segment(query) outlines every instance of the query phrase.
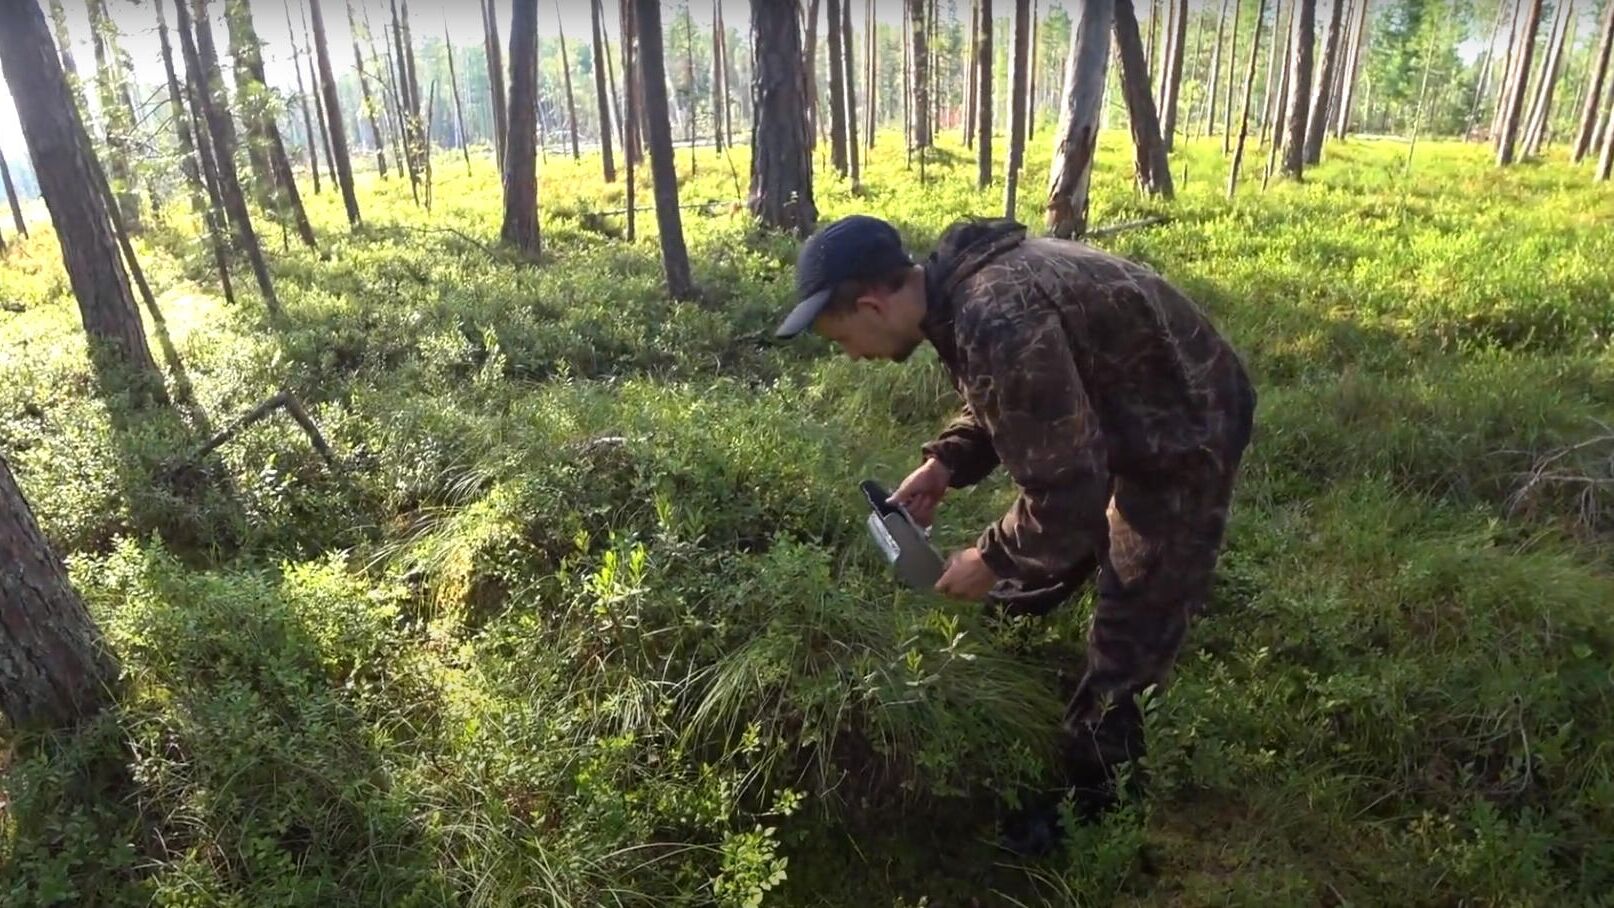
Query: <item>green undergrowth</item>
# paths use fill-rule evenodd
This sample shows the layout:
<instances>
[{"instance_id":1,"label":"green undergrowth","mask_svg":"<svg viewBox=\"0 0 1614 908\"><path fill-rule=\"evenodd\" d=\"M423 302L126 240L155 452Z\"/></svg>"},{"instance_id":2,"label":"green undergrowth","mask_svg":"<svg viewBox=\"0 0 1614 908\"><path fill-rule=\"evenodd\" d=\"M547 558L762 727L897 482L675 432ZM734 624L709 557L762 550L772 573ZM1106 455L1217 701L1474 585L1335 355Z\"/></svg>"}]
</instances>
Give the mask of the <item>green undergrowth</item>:
<instances>
[{"instance_id":1,"label":"green undergrowth","mask_svg":"<svg viewBox=\"0 0 1614 908\"><path fill-rule=\"evenodd\" d=\"M309 198L323 258L264 226L286 319L269 321L243 269L231 307L214 290L210 256L177 206L138 242L166 322L148 327L180 405L142 413L96 386L52 236L42 229L0 261L0 445L124 668L118 704L72 735L12 734L0 790L0 902L9 905L318 905L1595 904L1614 886L1614 663L1607 425L1614 417L1614 193L1559 160L1495 171L1481 147L1422 142L1409 174L1399 142L1337 142L1304 183L1259 188L1259 155L1230 203L1218 140L1188 143L1174 158L1177 199L1149 200L1131 190L1124 134L1103 135L1090 217L1099 226L1163 214L1169 221L1099 241L1159 270L1195 296L1247 357L1261 405L1216 590L1168 687L1150 697L1147 792L1046 859L1023 862L993 846L994 819L1047 777L1062 701L1081 669L1086 597L1044 621L995 626L972 607L896 590L864 535L858 480L898 481L957 401L928 349L904 366L847 363L815 339L779 348L767 336L791 294L794 242L758 230L739 201L747 151L680 153L686 226L700 300L666 300L649 211L626 238L624 185L601 182L595 159L549 158L540 171L544 254L535 266L496 248L499 184L489 156L439 161L432 214L416 208L404 183L360 175L364 226L350 232L334 193ZM974 190L974 162L955 146L908 170L896 136L882 134L860 188L820 175L821 215L868 211L890 217L922 251L955 216L1001 212L1001 189ZM333 470L283 413L243 430L203 462L175 470L206 437L283 387L298 395L342 462ZM1001 475L948 501L936 533L945 546L967 545L1013 494ZM1017 213L1035 225L1048 150L1038 137Z\"/></svg>"}]
</instances>

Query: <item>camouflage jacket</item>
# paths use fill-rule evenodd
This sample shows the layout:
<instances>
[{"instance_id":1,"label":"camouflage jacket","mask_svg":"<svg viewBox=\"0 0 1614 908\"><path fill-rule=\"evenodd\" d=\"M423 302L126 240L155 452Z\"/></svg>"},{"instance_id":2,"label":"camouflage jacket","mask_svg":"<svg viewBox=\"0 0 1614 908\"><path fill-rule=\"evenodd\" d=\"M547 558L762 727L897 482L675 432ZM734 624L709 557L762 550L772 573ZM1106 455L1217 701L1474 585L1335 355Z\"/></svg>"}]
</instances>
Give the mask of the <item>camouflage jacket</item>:
<instances>
[{"instance_id":1,"label":"camouflage jacket","mask_svg":"<svg viewBox=\"0 0 1614 908\"><path fill-rule=\"evenodd\" d=\"M1079 243L1048 238L1027 238L1025 228L1009 220L954 224L926 264L928 308L923 327L965 401L962 413L923 451L951 469L953 487L973 485L1002 463L1021 492L1007 513L983 533L977 543L984 561L1000 576L1032 586L1067 582L1104 550L1112 476L1147 482L1189 481L1225 467L1227 452L1242 449L1249 435L1255 395L1238 356L1190 300L1149 269Z\"/></svg>"}]
</instances>

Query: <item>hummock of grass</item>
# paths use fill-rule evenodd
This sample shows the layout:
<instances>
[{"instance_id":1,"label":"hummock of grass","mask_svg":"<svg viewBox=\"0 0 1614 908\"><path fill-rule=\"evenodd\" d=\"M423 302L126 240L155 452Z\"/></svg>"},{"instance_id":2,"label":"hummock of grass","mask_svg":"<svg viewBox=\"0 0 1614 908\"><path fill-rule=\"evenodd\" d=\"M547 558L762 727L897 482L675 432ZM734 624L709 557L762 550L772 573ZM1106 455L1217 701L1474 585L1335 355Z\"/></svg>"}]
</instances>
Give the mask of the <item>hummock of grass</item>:
<instances>
[{"instance_id":1,"label":"hummock of grass","mask_svg":"<svg viewBox=\"0 0 1614 908\"><path fill-rule=\"evenodd\" d=\"M666 301L648 211L635 244L619 238L625 188L601 182L595 160L550 156L540 172L545 258L534 268L495 250L500 195L489 156L438 161L435 212L417 210L404 183L360 176L364 228L349 233L335 193L308 198L327 261L263 225L288 323L270 326L243 270L235 309L215 293L207 253L178 206L138 243L167 319L166 329L195 404L139 418L91 380L76 312L47 229L0 260L0 444L126 671L117 707L70 737L13 736L0 786L0 902L9 905L746 905L1595 903L1614 886L1614 602L1606 479L1614 408L1614 190L1557 160L1496 171L1481 148L1425 141L1409 176L1399 142L1336 142L1305 182L1258 191L1259 158L1231 204L1218 140L1190 143L1173 159L1180 195L1169 204L1133 194L1124 134L1104 135L1091 218L1098 225L1165 213L1170 223L1100 241L1163 272L1198 299L1246 355L1262 401L1213 604L1191 635L1172 685L1149 700L1149 793L1044 861L1019 862L992 846L994 815L1044 777L1067 674L1079 669L1086 600L1044 622L991 628L972 607L896 591L862 532L858 479L897 481L956 402L932 354L901 367L846 363L815 339L778 349L764 339L791 292L792 241L758 233L741 207L747 152L680 154L685 217L701 303ZM973 162L957 147L910 171L895 136L881 135L860 191L822 174L816 193L825 219L861 210L889 217L923 250L955 216L1001 212L1001 187L975 192ZM277 416L241 434L189 485L155 482L159 468L284 384L299 393L346 465L333 474L292 423ZM966 544L1013 494L1002 476L945 504L938 536ZM1037 224L1047 133L1034 142L1018 215Z\"/></svg>"}]
</instances>

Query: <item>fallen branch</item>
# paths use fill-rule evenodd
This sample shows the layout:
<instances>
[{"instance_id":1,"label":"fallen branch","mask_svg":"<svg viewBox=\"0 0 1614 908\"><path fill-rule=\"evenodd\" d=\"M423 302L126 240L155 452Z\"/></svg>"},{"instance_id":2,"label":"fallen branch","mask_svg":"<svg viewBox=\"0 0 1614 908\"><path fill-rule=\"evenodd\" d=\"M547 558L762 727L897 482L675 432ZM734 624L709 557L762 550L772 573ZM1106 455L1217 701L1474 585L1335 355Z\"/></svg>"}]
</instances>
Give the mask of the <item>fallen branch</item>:
<instances>
[{"instance_id":1,"label":"fallen branch","mask_svg":"<svg viewBox=\"0 0 1614 908\"><path fill-rule=\"evenodd\" d=\"M1085 234L1084 239L1093 239L1111 236L1127 231L1154 226L1168 222L1171 218L1161 215L1156 215L1108 226L1089 231Z\"/></svg>"},{"instance_id":2,"label":"fallen branch","mask_svg":"<svg viewBox=\"0 0 1614 908\"><path fill-rule=\"evenodd\" d=\"M704 209L708 210L727 205L734 206L742 204L734 201L711 200L706 202L682 204L677 207L681 210ZM623 209L600 211L585 211L580 213L585 217L600 217L620 215L627 215L628 209ZM653 205L634 207L633 212L652 212L657 209Z\"/></svg>"},{"instance_id":3,"label":"fallen branch","mask_svg":"<svg viewBox=\"0 0 1614 908\"><path fill-rule=\"evenodd\" d=\"M340 471L340 464L315 423L310 418L298 399L288 390L282 390L259 404L215 435L184 459L170 466L170 471L177 471L184 466L195 463L232 440L241 432L266 418L277 410L284 409L305 433L313 446L333 471Z\"/></svg>"}]
</instances>

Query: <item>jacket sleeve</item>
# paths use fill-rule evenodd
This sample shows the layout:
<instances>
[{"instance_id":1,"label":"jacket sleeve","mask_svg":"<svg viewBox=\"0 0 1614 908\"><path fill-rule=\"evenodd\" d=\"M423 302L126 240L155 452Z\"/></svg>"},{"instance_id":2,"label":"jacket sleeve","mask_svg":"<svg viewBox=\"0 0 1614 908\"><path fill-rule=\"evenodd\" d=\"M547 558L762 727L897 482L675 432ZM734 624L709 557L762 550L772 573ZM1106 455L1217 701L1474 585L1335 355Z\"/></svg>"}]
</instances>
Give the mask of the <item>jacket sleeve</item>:
<instances>
[{"instance_id":1,"label":"jacket sleeve","mask_svg":"<svg viewBox=\"0 0 1614 908\"><path fill-rule=\"evenodd\" d=\"M965 392L972 409L989 434L1004 465L1021 491L1008 512L980 536L977 544L985 563L1001 578L1017 578L1029 583L1056 582L1089 563L1108 533L1109 480L1105 442L1077 369L1057 310L1023 298L961 323L960 335L967 339Z\"/></svg>"},{"instance_id":2,"label":"jacket sleeve","mask_svg":"<svg viewBox=\"0 0 1614 908\"><path fill-rule=\"evenodd\" d=\"M999 465L999 457L993 445L991 435L966 402L961 412L942 432L937 438L922 447L923 456L935 458L950 471L950 487L963 488L979 483Z\"/></svg>"}]
</instances>

